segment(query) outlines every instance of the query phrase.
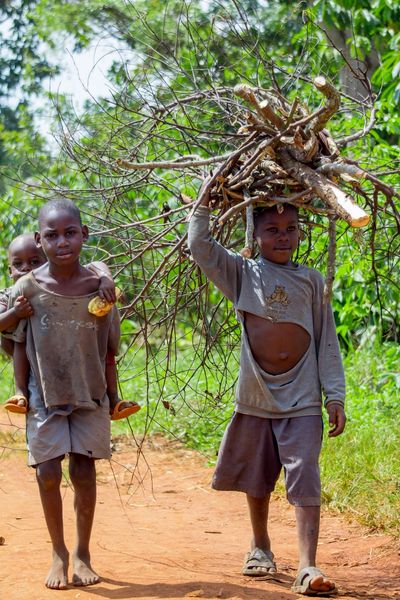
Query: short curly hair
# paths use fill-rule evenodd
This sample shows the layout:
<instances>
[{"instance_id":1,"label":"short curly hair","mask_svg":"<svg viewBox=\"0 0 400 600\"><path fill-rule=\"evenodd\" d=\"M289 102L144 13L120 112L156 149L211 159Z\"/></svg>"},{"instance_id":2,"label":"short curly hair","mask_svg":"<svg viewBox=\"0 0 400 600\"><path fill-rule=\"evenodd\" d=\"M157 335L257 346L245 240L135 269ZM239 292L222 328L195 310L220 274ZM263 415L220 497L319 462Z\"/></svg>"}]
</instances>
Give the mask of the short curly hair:
<instances>
[{"instance_id":1,"label":"short curly hair","mask_svg":"<svg viewBox=\"0 0 400 600\"><path fill-rule=\"evenodd\" d=\"M79 209L75 203L72 200L62 197L47 201L41 208L39 212L39 224L46 218L49 212L54 211L61 211L68 212L77 219L80 225L82 225L81 214Z\"/></svg>"}]
</instances>

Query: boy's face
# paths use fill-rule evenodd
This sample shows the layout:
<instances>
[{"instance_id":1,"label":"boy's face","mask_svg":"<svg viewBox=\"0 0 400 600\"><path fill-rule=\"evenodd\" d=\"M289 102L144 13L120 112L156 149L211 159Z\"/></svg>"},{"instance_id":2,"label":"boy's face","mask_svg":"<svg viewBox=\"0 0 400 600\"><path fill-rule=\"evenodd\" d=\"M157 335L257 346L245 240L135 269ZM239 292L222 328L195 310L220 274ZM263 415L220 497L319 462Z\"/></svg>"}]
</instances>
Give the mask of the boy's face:
<instances>
[{"instance_id":1,"label":"boy's face","mask_svg":"<svg viewBox=\"0 0 400 600\"><path fill-rule=\"evenodd\" d=\"M49 263L59 266L65 266L70 265L79 260L79 256L84 242L88 237L88 231L87 227L81 224L76 216L67 210L59 209L51 209L42 219L39 224L40 231L35 233L36 242L43 250L49 262Z\"/></svg>"},{"instance_id":2,"label":"boy's face","mask_svg":"<svg viewBox=\"0 0 400 600\"><path fill-rule=\"evenodd\" d=\"M45 263L46 259L41 249L37 247L33 235L29 238L22 236L14 240L11 244L8 252L9 272L14 283L21 277L29 272Z\"/></svg>"},{"instance_id":3,"label":"boy's face","mask_svg":"<svg viewBox=\"0 0 400 600\"><path fill-rule=\"evenodd\" d=\"M299 231L297 211L294 207L286 206L281 214L277 210L267 211L261 214L257 220L254 232L254 237L259 247L260 253L262 257L274 263L283 265L289 263L298 246L299 240Z\"/></svg>"}]
</instances>

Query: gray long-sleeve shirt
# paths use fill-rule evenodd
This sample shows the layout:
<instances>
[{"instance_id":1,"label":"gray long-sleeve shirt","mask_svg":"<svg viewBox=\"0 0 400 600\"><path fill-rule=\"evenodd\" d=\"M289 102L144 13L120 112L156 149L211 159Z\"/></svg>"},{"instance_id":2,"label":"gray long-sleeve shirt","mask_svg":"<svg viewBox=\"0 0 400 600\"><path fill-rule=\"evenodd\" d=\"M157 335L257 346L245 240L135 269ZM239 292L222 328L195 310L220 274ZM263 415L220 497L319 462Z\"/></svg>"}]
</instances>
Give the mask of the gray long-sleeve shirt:
<instances>
[{"instance_id":1,"label":"gray long-sleeve shirt","mask_svg":"<svg viewBox=\"0 0 400 600\"><path fill-rule=\"evenodd\" d=\"M325 396L325 405L334 400L344 403L345 395L345 382L343 368L331 305L323 302L324 280L319 272L300 264L280 265L261 258L257 261L247 259L226 249L211 237L209 230L209 209L200 205L189 221L188 241L192 256L205 274L235 306L238 319L242 326L242 336L239 375L236 391L236 412L267 418L278 418L321 414L322 390ZM304 328L310 336L310 344L304 355L293 368L282 374L274 375L263 371L253 357L244 325L244 316L246 312L277 322L294 323Z\"/></svg>"}]
</instances>

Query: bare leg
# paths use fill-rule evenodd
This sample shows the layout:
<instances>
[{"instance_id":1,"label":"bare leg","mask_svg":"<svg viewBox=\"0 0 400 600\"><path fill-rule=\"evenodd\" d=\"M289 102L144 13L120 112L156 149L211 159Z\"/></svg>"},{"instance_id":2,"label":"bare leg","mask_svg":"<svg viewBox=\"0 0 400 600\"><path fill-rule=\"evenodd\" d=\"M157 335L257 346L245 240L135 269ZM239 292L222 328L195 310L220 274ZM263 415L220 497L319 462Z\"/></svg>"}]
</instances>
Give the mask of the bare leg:
<instances>
[{"instance_id":1,"label":"bare leg","mask_svg":"<svg viewBox=\"0 0 400 600\"><path fill-rule=\"evenodd\" d=\"M75 490L74 505L76 514L77 542L73 555L73 574L72 583L76 586L86 586L98 583L100 579L91 566L90 557L89 546L94 516L96 500L96 475L94 459L78 454L71 453L69 466L71 481Z\"/></svg>"},{"instance_id":2,"label":"bare leg","mask_svg":"<svg viewBox=\"0 0 400 600\"><path fill-rule=\"evenodd\" d=\"M270 497L270 493L261 498L251 496L246 494L253 535L251 546L252 551L257 548L267 553L271 553L271 545L268 533L268 516ZM276 569L270 561L268 568L260 562L260 566L251 566L251 570L255 575L264 575L270 573L276 573ZM248 575L253 573L244 573Z\"/></svg>"},{"instance_id":3,"label":"bare leg","mask_svg":"<svg viewBox=\"0 0 400 600\"><path fill-rule=\"evenodd\" d=\"M299 548L299 571L310 566L316 566L316 557L319 534L320 518L320 506L308 506L304 507L296 506L295 511L297 524ZM326 592L335 588L334 582L329 578L321 576L317 576L312 579L310 583L311 590L322 592Z\"/></svg>"},{"instance_id":4,"label":"bare leg","mask_svg":"<svg viewBox=\"0 0 400 600\"><path fill-rule=\"evenodd\" d=\"M265 551L270 551L271 549L270 539L267 530L268 514L270 498L270 494L268 494L262 498L254 497L247 494L247 498L253 534L251 546L252 549L259 548Z\"/></svg>"},{"instance_id":5,"label":"bare leg","mask_svg":"<svg viewBox=\"0 0 400 600\"><path fill-rule=\"evenodd\" d=\"M62 500L60 490L60 486L62 474L61 469L61 458L57 458L39 464L36 468L36 477L38 482L40 495L47 527L50 535L53 551L53 562L45 582L46 587L53 589L66 589L69 558L68 552L65 544L63 531Z\"/></svg>"}]
</instances>

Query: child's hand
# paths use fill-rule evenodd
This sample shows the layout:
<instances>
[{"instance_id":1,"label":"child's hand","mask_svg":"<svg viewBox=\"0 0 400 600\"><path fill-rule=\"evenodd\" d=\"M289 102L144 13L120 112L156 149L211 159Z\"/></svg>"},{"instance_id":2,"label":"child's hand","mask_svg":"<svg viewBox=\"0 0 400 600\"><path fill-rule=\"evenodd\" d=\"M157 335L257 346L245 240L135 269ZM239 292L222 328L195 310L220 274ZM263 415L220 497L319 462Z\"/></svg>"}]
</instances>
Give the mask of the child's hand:
<instances>
[{"instance_id":1,"label":"child's hand","mask_svg":"<svg viewBox=\"0 0 400 600\"><path fill-rule=\"evenodd\" d=\"M341 434L345 428L346 418L345 412L342 404L332 401L327 406L327 410L329 417L329 426L330 428L328 434L329 437L335 437Z\"/></svg>"},{"instance_id":2,"label":"child's hand","mask_svg":"<svg viewBox=\"0 0 400 600\"><path fill-rule=\"evenodd\" d=\"M34 312L30 303L24 296L18 296L15 301L14 306L14 311L16 316L20 319L32 316Z\"/></svg>"},{"instance_id":3,"label":"child's hand","mask_svg":"<svg viewBox=\"0 0 400 600\"><path fill-rule=\"evenodd\" d=\"M211 179L211 175L208 175L204 180L200 188L198 196L200 199L200 197L209 185ZM201 202L201 205L208 207L210 202L210 190L207 190Z\"/></svg>"},{"instance_id":4,"label":"child's hand","mask_svg":"<svg viewBox=\"0 0 400 600\"><path fill-rule=\"evenodd\" d=\"M105 275L100 277L99 290L98 291L101 298L109 302L115 303L117 299L116 297L115 286L113 279Z\"/></svg>"}]
</instances>

